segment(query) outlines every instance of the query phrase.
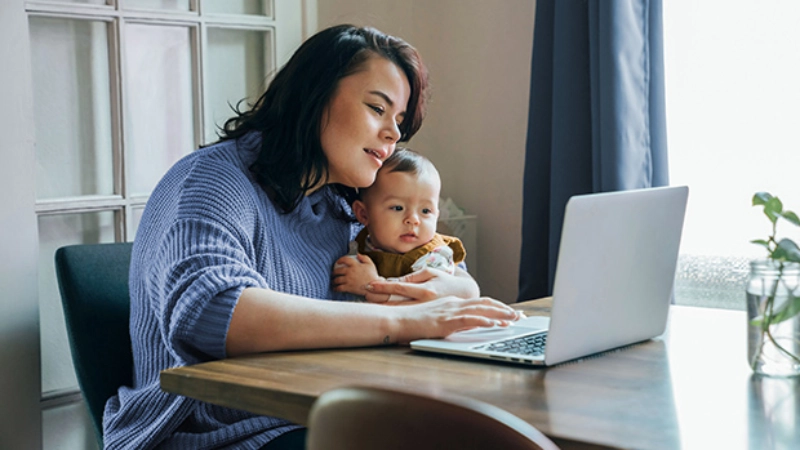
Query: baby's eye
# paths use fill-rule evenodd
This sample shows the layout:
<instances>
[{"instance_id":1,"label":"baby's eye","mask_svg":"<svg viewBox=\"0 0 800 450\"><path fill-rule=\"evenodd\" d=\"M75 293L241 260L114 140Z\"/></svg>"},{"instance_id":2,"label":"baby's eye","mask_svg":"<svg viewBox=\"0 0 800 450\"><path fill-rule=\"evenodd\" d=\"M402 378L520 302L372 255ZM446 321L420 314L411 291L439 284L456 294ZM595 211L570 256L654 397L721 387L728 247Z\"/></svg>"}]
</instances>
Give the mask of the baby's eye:
<instances>
[{"instance_id":1,"label":"baby's eye","mask_svg":"<svg viewBox=\"0 0 800 450\"><path fill-rule=\"evenodd\" d=\"M433 211L431 209L427 208L423 208L422 213L428 215L426 214L431 214Z\"/></svg>"},{"instance_id":2,"label":"baby's eye","mask_svg":"<svg viewBox=\"0 0 800 450\"><path fill-rule=\"evenodd\" d=\"M396 206L391 206L390 209L394 211L402 211L403 209L403 207L399 205L394 205Z\"/></svg>"}]
</instances>

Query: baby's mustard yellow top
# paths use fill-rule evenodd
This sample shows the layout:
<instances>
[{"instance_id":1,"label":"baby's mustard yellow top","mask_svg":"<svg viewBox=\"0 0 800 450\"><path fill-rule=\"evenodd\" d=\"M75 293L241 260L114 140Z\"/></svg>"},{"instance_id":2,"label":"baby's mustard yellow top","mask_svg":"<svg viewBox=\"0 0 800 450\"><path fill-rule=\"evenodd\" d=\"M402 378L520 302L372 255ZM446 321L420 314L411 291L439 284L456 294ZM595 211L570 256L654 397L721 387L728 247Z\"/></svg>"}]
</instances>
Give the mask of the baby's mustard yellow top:
<instances>
[{"instance_id":1,"label":"baby's mustard yellow top","mask_svg":"<svg viewBox=\"0 0 800 450\"><path fill-rule=\"evenodd\" d=\"M462 243L458 238L439 234L437 233L431 241L404 254L389 253L381 251L367 251L367 244L368 230L365 228L359 233L355 239L358 245L358 252L369 256L375 264L379 275L389 278L396 278L411 273L412 269L411 267L417 259L441 246L449 246L453 251L453 263L457 264L465 260L466 252Z\"/></svg>"}]
</instances>

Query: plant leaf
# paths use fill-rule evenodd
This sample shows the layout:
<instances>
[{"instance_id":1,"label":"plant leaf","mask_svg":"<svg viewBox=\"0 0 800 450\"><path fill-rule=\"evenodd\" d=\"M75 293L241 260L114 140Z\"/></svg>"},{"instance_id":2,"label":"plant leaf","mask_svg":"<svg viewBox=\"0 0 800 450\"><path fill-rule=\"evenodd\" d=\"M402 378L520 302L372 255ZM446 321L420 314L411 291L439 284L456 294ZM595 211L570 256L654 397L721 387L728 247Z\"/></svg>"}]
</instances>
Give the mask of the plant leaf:
<instances>
[{"instance_id":1,"label":"plant leaf","mask_svg":"<svg viewBox=\"0 0 800 450\"><path fill-rule=\"evenodd\" d=\"M780 306L772 315L768 317L769 325L771 325L779 323L789 319L800 313L800 297L792 296Z\"/></svg>"},{"instance_id":2,"label":"plant leaf","mask_svg":"<svg viewBox=\"0 0 800 450\"><path fill-rule=\"evenodd\" d=\"M765 205L772 197L772 195L767 192L758 192L753 196L752 201L752 205L754 206L761 205Z\"/></svg>"},{"instance_id":3,"label":"plant leaf","mask_svg":"<svg viewBox=\"0 0 800 450\"><path fill-rule=\"evenodd\" d=\"M784 211L781 215L783 218L797 226L800 226L800 219L794 212L790 211L786 210L788 211Z\"/></svg>"},{"instance_id":4,"label":"plant leaf","mask_svg":"<svg viewBox=\"0 0 800 450\"><path fill-rule=\"evenodd\" d=\"M765 240L761 239L757 239L755 240L751 240L750 242L754 244L762 246L769 250L769 242Z\"/></svg>"},{"instance_id":5,"label":"plant leaf","mask_svg":"<svg viewBox=\"0 0 800 450\"><path fill-rule=\"evenodd\" d=\"M779 242L775 252L776 254L780 249L782 252L781 254L785 260L800 263L800 249L795 242L788 238L784 238Z\"/></svg>"},{"instance_id":6,"label":"plant leaf","mask_svg":"<svg viewBox=\"0 0 800 450\"><path fill-rule=\"evenodd\" d=\"M777 213L781 213L783 210L783 206L782 202L779 198L775 196L770 199L767 203L767 207L768 207L772 210Z\"/></svg>"},{"instance_id":7,"label":"plant leaf","mask_svg":"<svg viewBox=\"0 0 800 450\"><path fill-rule=\"evenodd\" d=\"M782 203L778 197L772 197L764 206L764 212L773 224L776 222L782 211L783 207Z\"/></svg>"}]
</instances>

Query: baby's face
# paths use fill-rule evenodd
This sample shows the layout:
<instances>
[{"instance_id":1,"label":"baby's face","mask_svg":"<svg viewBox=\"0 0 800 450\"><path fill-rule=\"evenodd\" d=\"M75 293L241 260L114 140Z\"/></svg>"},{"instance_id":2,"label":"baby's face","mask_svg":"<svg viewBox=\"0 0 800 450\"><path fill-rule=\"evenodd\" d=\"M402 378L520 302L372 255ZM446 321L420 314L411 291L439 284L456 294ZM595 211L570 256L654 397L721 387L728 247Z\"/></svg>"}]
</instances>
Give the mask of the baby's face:
<instances>
[{"instance_id":1,"label":"baby's face","mask_svg":"<svg viewBox=\"0 0 800 450\"><path fill-rule=\"evenodd\" d=\"M372 244L384 251L396 253L405 253L430 241L435 234L439 214L438 203L441 183L438 174L433 170L427 170L417 174L402 172L379 172L376 180L365 196L361 206L356 209L357 218L368 228Z\"/></svg>"}]
</instances>

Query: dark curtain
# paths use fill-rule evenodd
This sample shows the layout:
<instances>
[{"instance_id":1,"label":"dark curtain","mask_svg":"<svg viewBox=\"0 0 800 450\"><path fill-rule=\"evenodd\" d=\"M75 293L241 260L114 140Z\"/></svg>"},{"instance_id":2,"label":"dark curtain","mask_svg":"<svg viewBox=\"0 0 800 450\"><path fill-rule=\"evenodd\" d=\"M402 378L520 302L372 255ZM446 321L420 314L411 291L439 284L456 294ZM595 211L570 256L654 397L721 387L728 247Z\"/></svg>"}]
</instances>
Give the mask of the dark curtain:
<instances>
[{"instance_id":1,"label":"dark curtain","mask_svg":"<svg viewBox=\"0 0 800 450\"><path fill-rule=\"evenodd\" d=\"M528 133L524 173L522 242L518 301L551 295L565 205L571 195L668 185L662 43L662 0L537 0L534 32Z\"/></svg>"}]
</instances>

